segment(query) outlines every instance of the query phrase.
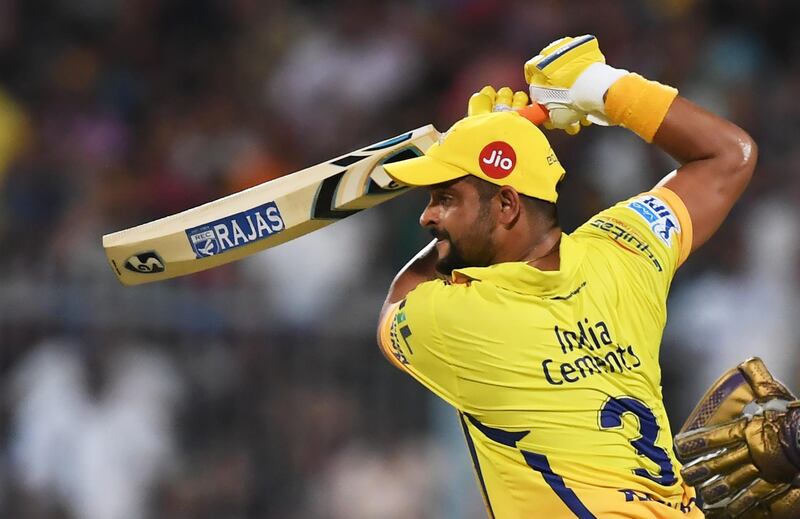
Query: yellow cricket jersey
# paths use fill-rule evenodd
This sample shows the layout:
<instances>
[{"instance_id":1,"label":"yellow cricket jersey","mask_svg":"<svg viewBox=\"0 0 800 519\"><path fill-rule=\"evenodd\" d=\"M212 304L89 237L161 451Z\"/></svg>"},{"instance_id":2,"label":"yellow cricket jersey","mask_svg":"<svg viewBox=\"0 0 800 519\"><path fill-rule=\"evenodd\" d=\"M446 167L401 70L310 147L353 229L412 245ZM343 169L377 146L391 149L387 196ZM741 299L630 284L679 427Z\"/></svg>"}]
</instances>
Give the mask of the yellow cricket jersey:
<instances>
[{"instance_id":1,"label":"yellow cricket jersey","mask_svg":"<svg viewBox=\"0 0 800 519\"><path fill-rule=\"evenodd\" d=\"M657 188L601 212L560 242L560 271L541 271L522 262L456 270L452 280L422 283L391 309L381 325L380 344L388 359L456 408L490 516L497 519L564 518L702 518L691 488L683 484L672 448L672 435L662 401L659 348L666 319L666 298L675 270L690 253L692 228L683 202L667 188Z\"/></svg>"}]
</instances>

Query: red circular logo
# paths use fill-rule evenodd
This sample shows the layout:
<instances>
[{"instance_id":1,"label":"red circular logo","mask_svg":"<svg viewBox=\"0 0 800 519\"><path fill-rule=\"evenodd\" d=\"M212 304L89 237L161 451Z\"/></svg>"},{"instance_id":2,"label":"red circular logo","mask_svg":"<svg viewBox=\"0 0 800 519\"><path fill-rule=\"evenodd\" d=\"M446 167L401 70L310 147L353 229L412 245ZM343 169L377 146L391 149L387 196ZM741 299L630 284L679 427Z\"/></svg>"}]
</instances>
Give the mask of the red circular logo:
<instances>
[{"instance_id":1,"label":"red circular logo","mask_svg":"<svg viewBox=\"0 0 800 519\"><path fill-rule=\"evenodd\" d=\"M507 177L514 170L516 163L516 155L514 149L507 143L503 141L495 141L486 145L479 154L479 165L484 174L493 179L499 179Z\"/></svg>"}]
</instances>

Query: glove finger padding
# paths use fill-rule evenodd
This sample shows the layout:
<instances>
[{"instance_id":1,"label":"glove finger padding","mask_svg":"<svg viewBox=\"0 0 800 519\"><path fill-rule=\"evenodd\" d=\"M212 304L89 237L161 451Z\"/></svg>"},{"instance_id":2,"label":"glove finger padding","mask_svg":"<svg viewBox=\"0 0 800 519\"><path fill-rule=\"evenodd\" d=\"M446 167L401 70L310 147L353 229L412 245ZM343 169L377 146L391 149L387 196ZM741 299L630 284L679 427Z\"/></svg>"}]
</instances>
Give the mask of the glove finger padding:
<instances>
[{"instance_id":1,"label":"glove finger padding","mask_svg":"<svg viewBox=\"0 0 800 519\"><path fill-rule=\"evenodd\" d=\"M679 459L685 462L702 455L716 451L724 447L728 447L745 440L744 432L748 422L746 418L742 417L731 422L716 426L703 428L697 430L679 433L675 438L674 444Z\"/></svg>"},{"instance_id":2,"label":"glove finger padding","mask_svg":"<svg viewBox=\"0 0 800 519\"><path fill-rule=\"evenodd\" d=\"M749 485L758 478L759 472L757 468L753 465L748 463L737 468L729 474L715 477L697 488L704 502L708 504L714 504L726 498L730 498L741 490Z\"/></svg>"},{"instance_id":3,"label":"glove finger padding","mask_svg":"<svg viewBox=\"0 0 800 519\"><path fill-rule=\"evenodd\" d=\"M768 507L771 515L767 516L773 519L794 519L800 516L800 489L795 488L791 488L778 496L768 503Z\"/></svg>"},{"instance_id":4,"label":"glove finger padding","mask_svg":"<svg viewBox=\"0 0 800 519\"><path fill-rule=\"evenodd\" d=\"M529 97L524 91L518 91L514 93L511 106L512 110L519 110L527 106L529 101Z\"/></svg>"},{"instance_id":5,"label":"glove finger padding","mask_svg":"<svg viewBox=\"0 0 800 519\"><path fill-rule=\"evenodd\" d=\"M489 113L492 112L495 103L496 93L493 87L486 85L479 92L472 94L468 102L468 108L467 115L470 116Z\"/></svg>"},{"instance_id":6,"label":"glove finger padding","mask_svg":"<svg viewBox=\"0 0 800 519\"><path fill-rule=\"evenodd\" d=\"M749 463L749 451L746 445L741 445L727 451L723 454L711 457L701 457L684 466L681 470L681 474L685 482L690 485L695 485L712 477L716 474L725 474L744 464Z\"/></svg>"},{"instance_id":7,"label":"glove finger padding","mask_svg":"<svg viewBox=\"0 0 800 519\"><path fill-rule=\"evenodd\" d=\"M513 91L508 87L502 87L497 91L497 95L495 101L494 111L506 111L511 110Z\"/></svg>"},{"instance_id":8,"label":"glove finger padding","mask_svg":"<svg viewBox=\"0 0 800 519\"><path fill-rule=\"evenodd\" d=\"M511 88L507 87L503 87L496 91L492 86L485 86L478 92L472 95L469 100L467 114L469 116L484 114L501 111L519 111L527 106L529 99L527 94L522 91L513 92Z\"/></svg>"},{"instance_id":9,"label":"glove finger padding","mask_svg":"<svg viewBox=\"0 0 800 519\"><path fill-rule=\"evenodd\" d=\"M790 490L790 486L786 484L775 484L767 482L761 479L757 479L729 501L725 506L727 511L731 517L738 518L742 517L749 518L767 518L774 519L771 509L771 505L785 493ZM786 517L798 517L796 515ZM797 509L793 512L797 514Z\"/></svg>"},{"instance_id":10,"label":"glove finger padding","mask_svg":"<svg viewBox=\"0 0 800 519\"><path fill-rule=\"evenodd\" d=\"M795 400L796 398L792 392L784 385L773 377L766 366L760 358L752 358L741 364L739 368L747 380L754 394L755 400L759 401L773 399Z\"/></svg>"}]
</instances>

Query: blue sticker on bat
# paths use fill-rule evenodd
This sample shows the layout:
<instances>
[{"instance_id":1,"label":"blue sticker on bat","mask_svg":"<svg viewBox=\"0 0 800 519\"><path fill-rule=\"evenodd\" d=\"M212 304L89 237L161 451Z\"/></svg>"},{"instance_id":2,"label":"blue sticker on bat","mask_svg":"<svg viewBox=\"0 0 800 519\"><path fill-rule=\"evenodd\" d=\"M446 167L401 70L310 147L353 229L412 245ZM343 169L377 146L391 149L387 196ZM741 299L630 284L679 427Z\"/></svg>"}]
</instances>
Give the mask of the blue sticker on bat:
<instances>
[{"instance_id":1,"label":"blue sticker on bat","mask_svg":"<svg viewBox=\"0 0 800 519\"><path fill-rule=\"evenodd\" d=\"M376 144L364 149L363 151L376 151L387 148L400 143L404 142L408 140L413 136L413 132L406 133Z\"/></svg>"},{"instance_id":2,"label":"blue sticker on bat","mask_svg":"<svg viewBox=\"0 0 800 519\"><path fill-rule=\"evenodd\" d=\"M273 201L260 206L186 230L187 237L198 259L211 256L267 238L284 230L285 226L282 216L277 206Z\"/></svg>"}]
</instances>

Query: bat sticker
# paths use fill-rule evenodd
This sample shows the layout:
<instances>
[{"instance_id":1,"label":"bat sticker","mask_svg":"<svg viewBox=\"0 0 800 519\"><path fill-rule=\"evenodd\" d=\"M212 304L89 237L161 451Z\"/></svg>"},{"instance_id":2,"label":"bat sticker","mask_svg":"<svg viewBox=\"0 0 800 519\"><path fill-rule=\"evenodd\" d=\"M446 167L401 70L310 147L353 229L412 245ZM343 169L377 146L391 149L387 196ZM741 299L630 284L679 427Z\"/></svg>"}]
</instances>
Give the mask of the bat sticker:
<instances>
[{"instance_id":1,"label":"bat sticker","mask_svg":"<svg viewBox=\"0 0 800 519\"><path fill-rule=\"evenodd\" d=\"M243 246L268 237L285 229L285 224L281 214L275 202L270 202L259 206L194 228L186 229L186 235L198 259L215 255L237 247Z\"/></svg>"},{"instance_id":2,"label":"bat sticker","mask_svg":"<svg viewBox=\"0 0 800 519\"><path fill-rule=\"evenodd\" d=\"M155 251L147 251L131 256L125 261L124 265L127 270L138 273L147 274L154 274L164 272L166 269L163 261Z\"/></svg>"}]
</instances>

